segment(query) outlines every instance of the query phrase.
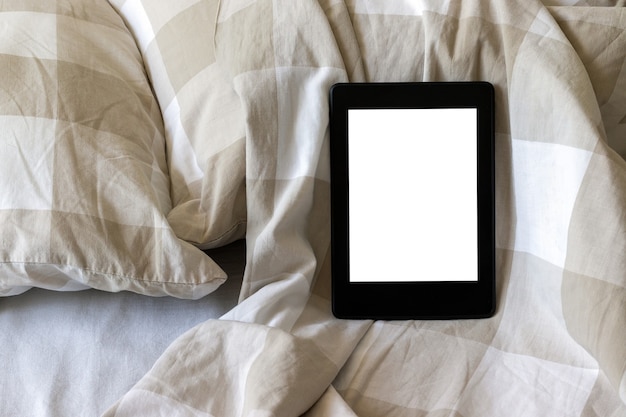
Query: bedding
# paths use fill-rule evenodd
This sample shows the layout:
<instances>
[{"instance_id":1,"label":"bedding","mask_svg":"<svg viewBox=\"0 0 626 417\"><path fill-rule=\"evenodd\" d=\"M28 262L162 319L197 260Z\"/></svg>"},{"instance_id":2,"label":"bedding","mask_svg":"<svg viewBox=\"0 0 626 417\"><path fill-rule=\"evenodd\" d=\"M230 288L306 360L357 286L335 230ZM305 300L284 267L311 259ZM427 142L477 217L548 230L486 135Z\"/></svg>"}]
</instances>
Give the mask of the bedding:
<instances>
[{"instance_id":1,"label":"bedding","mask_svg":"<svg viewBox=\"0 0 626 417\"><path fill-rule=\"evenodd\" d=\"M27 2L3 2L0 17L0 63L3 75L0 80L0 121L2 125L0 163L0 295L15 295L34 287L69 291L90 288L112 291L128 290L154 296L167 294L185 298L199 298L216 289L226 278L224 272L197 248L177 237L166 218L172 207L162 117L145 74L144 66L133 38L118 15L107 3L91 1Z\"/></svg>"},{"instance_id":2,"label":"bedding","mask_svg":"<svg viewBox=\"0 0 626 417\"><path fill-rule=\"evenodd\" d=\"M143 356L107 340L113 332L94 315L92 336L101 339L101 354L90 344L91 362L63 355L66 350L46 354L48 388L56 377L66 382L56 390L37 392L34 367L13 366L16 375L4 375L1 386L12 407L7 415L198 416L570 416L626 416L626 130L626 10L618 2L513 1L245 0L187 0L165 7L166 2L142 0L110 0L111 6L75 1L72 12L101 19L115 9L135 41L134 57L147 69L131 86L148 82L164 123L161 129L156 116L136 132L163 132L148 167L157 159L172 207L157 204L160 223L182 248L220 246L245 234L245 267L237 301L218 314L197 312L182 321L166 320L171 306L159 315L158 305L175 305L187 312L188 303L212 303L220 290L198 301L158 299L127 304L129 323L117 315L124 336L142 342L159 340L137 367L122 358ZM354 321L334 319L330 311L328 121L328 90L335 82L486 80L496 87L497 313L491 319L442 321ZM0 322L19 337L17 329L6 324L19 308L19 301L44 290L1 300ZM57 320L50 339L68 333L66 344L78 343L66 329L86 322ZM25 48L31 53L51 53L48 37L41 36ZM90 407L80 397L110 386L101 403ZM2 356L27 362L17 349L20 339L2 350ZM54 310L55 295L38 298L39 311ZM114 362L120 374L102 373L97 358ZM83 376L75 397L63 394L76 374ZM99 294L98 306L117 305L117 294ZM79 305L96 290L63 295ZM32 9L46 15L58 11L32 1ZM160 321L167 322L168 337L157 336ZM193 265L172 253L181 269ZM136 322L148 310L155 318ZM25 391L32 401L14 400ZM2 7L9 10L15 3L3 1ZM17 390L10 383L27 380ZM393 245L397 242L371 242L375 245Z\"/></svg>"},{"instance_id":3,"label":"bedding","mask_svg":"<svg viewBox=\"0 0 626 417\"><path fill-rule=\"evenodd\" d=\"M179 237L204 249L217 247L243 237L245 233L246 212L245 193L245 127L242 109L222 66L216 59L212 39L218 2L181 1L174 4L170 2L149 2L145 9L140 1L110 1L126 19L140 49L149 78L163 115L173 206L167 215L168 223Z\"/></svg>"},{"instance_id":4,"label":"bedding","mask_svg":"<svg viewBox=\"0 0 626 417\"><path fill-rule=\"evenodd\" d=\"M0 358L2 365L0 376L0 416L98 416L127 391L144 375L167 347L186 330L211 318L218 318L232 308L238 297L245 255L245 245L241 240L208 252L228 275L228 280L215 291L199 300L190 300L171 297L148 297L130 292L111 293L92 289L76 292L53 291L36 288L18 296L4 298L0 304Z\"/></svg>"}]
</instances>

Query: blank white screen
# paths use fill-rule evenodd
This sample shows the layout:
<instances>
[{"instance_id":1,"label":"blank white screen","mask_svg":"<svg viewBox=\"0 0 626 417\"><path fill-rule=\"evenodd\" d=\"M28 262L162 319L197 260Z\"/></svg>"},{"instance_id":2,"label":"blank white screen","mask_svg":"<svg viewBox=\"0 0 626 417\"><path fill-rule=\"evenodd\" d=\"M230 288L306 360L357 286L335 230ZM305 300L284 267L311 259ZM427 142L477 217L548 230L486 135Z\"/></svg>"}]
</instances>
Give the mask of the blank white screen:
<instances>
[{"instance_id":1,"label":"blank white screen","mask_svg":"<svg viewBox=\"0 0 626 417\"><path fill-rule=\"evenodd\" d=\"M350 282L445 281L477 281L477 108L446 109L352 109L348 110Z\"/></svg>"}]
</instances>

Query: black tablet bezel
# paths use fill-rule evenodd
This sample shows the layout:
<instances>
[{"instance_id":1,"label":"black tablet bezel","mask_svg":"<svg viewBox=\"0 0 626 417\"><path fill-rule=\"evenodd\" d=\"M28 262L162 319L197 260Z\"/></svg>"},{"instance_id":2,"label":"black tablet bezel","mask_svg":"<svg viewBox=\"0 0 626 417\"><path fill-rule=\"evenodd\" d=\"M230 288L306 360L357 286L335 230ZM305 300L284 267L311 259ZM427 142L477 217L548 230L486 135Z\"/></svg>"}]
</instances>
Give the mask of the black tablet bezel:
<instances>
[{"instance_id":1,"label":"black tablet bezel","mask_svg":"<svg viewBox=\"0 0 626 417\"><path fill-rule=\"evenodd\" d=\"M357 83L335 84L330 91L331 208L332 304L333 313L337 318L354 319L438 319L483 318L492 316L495 311L495 219L494 90L492 84L485 82L422 82L418 83ZM478 120L477 144L478 242L478 280L467 282L350 282L349 277L348 178L348 109L392 109L464 108L476 108Z\"/></svg>"}]
</instances>

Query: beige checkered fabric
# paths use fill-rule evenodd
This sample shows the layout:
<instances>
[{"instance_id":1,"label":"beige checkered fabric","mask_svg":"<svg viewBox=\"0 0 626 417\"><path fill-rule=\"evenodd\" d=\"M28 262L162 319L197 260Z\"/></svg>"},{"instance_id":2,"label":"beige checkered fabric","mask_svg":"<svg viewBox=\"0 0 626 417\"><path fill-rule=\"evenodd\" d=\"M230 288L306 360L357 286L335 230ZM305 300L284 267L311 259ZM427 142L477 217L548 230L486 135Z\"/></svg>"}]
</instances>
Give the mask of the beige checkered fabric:
<instances>
[{"instance_id":1,"label":"beige checkered fabric","mask_svg":"<svg viewBox=\"0 0 626 417\"><path fill-rule=\"evenodd\" d=\"M33 286L56 290L74 290L92 287L109 291L129 290L150 295L172 295L177 297L198 298L215 289L225 278L223 271L198 249L178 239L165 218L172 207L161 114L148 82L134 39L117 13L106 3L94 0L24 1L0 2L0 212L0 295L15 295Z\"/></svg>"},{"instance_id":2,"label":"beige checkered fabric","mask_svg":"<svg viewBox=\"0 0 626 417\"><path fill-rule=\"evenodd\" d=\"M168 131L169 167L174 170L179 160L192 161L176 175L187 185L173 202L196 201L195 183L205 185L206 172L192 127L232 146L245 148L248 259L240 304L221 319L202 323L175 341L143 379L106 412L106 416L477 416L625 416L626 403L626 162L622 159L626 110L626 15L623 8L585 7L548 7L536 0L459 1L305 0L223 0L219 4L194 0L177 1L166 14L148 12L148 6L163 10L167 1L114 1L135 36L165 115L170 101L182 103L171 124L180 128ZM497 238L498 312L488 320L379 322L335 320L329 307L328 88L337 81L487 80L495 84L497 95ZM223 79L215 88L225 93L224 106L214 114L234 117L223 130L207 127L212 112L186 116L181 94L199 68L181 64L188 56L211 56ZM181 16L203 16L205 35L171 46L171 55L161 53L166 72L151 68L152 49L169 30L167 23ZM27 49L43 58L54 52L42 38ZM42 100L35 109L44 113L63 106L62 101ZM73 208L90 204L88 199L67 197ZM27 61L45 74L56 75L41 62ZM130 225L141 226L146 219L131 216ZM237 205L238 190L224 204ZM37 159L26 166L43 167L45 159ZM170 91L159 87L166 73ZM170 31L181 37L186 33L180 26ZM150 25L133 24L132 16Z\"/></svg>"},{"instance_id":3,"label":"beige checkered fabric","mask_svg":"<svg viewBox=\"0 0 626 417\"><path fill-rule=\"evenodd\" d=\"M163 115L167 150L167 162L172 184L172 209L168 214L168 220L177 236L204 249L222 245L244 236L246 219L245 180L245 124L241 106L221 63L216 60L213 42L219 0L188 1L112 0L112 4L120 13L135 36Z\"/></svg>"}]
</instances>

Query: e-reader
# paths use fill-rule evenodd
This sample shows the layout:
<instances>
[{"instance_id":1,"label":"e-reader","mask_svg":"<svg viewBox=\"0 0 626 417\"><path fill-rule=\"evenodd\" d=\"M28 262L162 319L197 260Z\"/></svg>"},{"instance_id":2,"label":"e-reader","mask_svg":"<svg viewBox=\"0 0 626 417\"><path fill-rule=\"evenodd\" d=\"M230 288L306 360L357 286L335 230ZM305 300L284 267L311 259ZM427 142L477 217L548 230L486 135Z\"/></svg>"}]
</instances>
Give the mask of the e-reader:
<instances>
[{"instance_id":1,"label":"e-reader","mask_svg":"<svg viewBox=\"0 0 626 417\"><path fill-rule=\"evenodd\" d=\"M351 319L451 319L491 317L495 310L494 88L488 82L420 82L416 83L355 83L335 84L330 91L331 252L332 290L332 309L335 317Z\"/></svg>"}]
</instances>

